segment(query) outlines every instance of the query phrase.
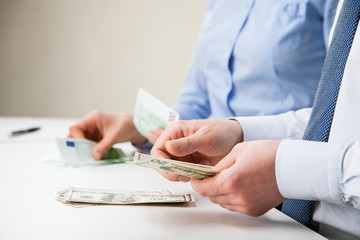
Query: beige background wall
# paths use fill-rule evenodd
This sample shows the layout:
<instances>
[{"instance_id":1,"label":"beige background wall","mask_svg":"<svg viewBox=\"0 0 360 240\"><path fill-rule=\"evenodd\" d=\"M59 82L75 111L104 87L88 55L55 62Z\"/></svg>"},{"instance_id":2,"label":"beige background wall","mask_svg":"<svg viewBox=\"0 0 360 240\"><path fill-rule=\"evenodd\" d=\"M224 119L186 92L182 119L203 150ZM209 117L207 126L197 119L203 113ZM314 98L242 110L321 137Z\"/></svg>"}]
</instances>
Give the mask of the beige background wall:
<instances>
[{"instance_id":1,"label":"beige background wall","mask_svg":"<svg viewBox=\"0 0 360 240\"><path fill-rule=\"evenodd\" d=\"M206 7L207 0L35 0L0 0L0 116L80 117L90 110L94 109L113 112L133 112L138 87L142 87L170 105L175 104L195 47L197 37Z\"/></svg>"}]
</instances>

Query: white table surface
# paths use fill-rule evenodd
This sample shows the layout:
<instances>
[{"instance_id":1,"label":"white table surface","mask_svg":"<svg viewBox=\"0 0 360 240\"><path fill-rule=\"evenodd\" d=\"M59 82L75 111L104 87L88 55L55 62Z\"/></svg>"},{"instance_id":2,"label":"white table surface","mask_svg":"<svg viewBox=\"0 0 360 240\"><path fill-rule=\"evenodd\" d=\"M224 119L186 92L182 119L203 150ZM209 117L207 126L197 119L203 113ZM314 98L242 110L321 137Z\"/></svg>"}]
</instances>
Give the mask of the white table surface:
<instances>
[{"instance_id":1,"label":"white table surface","mask_svg":"<svg viewBox=\"0 0 360 240\"><path fill-rule=\"evenodd\" d=\"M68 128L75 120L71 119L24 118L0 117L0 239L84 239L88 240L95 239L173 239L257 239L324 239L323 237L310 230L274 209L263 216L256 218L250 217L223 209L197 194L192 190L189 183L171 182L162 177L154 170L137 166L123 164L74 168L51 164L45 161L49 156L58 155L54 137L65 137L68 132ZM191 193L195 195L196 203L194 207L157 206L99 206L80 208L75 208L61 203L55 200L57 191L65 189L69 186L118 190L136 190L151 191L171 188L176 193ZM8 136L10 131L33 126L42 126L40 131L12 138ZM131 152L131 147L128 143L122 146Z\"/></svg>"}]
</instances>

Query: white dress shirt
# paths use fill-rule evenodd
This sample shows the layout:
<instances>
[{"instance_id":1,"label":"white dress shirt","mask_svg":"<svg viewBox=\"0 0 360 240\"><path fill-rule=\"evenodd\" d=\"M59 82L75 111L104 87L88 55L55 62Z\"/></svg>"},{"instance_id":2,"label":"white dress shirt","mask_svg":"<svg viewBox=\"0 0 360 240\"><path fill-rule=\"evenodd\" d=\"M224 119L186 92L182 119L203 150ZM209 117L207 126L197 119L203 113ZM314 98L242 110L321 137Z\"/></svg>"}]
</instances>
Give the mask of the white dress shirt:
<instances>
[{"instance_id":1,"label":"white dress shirt","mask_svg":"<svg viewBox=\"0 0 360 240\"><path fill-rule=\"evenodd\" d=\"M277 152L276 161L276 176L279 189L282 195L287 198L315 200L316 204L313 219L322 225L336 228L360 238L360 36L359 23L354 39L353 44L346 65L335 111L328 143L305 141L300 140L304 131L311 112L310 108L290 112L276 116L236 118L242 126L244 133L244 141L264 139L287 139L282 141ZM343 2L340 0L337 15Z\"/></svg>"}]
</instances>

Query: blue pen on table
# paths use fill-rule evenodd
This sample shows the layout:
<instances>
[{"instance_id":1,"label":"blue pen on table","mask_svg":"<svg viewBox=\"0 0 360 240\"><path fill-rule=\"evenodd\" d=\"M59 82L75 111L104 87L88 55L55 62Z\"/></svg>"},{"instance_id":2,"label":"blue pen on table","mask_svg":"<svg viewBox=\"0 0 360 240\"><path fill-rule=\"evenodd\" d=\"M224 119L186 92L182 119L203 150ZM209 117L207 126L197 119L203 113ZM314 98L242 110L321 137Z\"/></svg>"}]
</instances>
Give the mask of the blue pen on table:
<instances>
[{"instance_id":1,"label":"blue pen on table","mask_svg":"<svg viewBox=\"0 0 360 240\"><path fill-rule=\"evenodd\" d=\"M41 127L37 127L39 126L35 127L32 127L27 129L23 129L17 130L11 132L11 137L13 137L29 133L37 131L41 129Z\"/></svg>"}]
</instances>

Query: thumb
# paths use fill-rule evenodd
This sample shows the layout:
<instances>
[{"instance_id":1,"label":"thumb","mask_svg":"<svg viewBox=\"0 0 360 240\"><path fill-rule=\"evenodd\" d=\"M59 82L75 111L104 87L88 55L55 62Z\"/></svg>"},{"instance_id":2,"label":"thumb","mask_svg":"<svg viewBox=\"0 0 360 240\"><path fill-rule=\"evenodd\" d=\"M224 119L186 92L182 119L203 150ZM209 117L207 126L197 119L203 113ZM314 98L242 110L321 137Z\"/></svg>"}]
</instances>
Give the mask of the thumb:
<instances>
[{"instance_id":1,"label":"thumb","mask_svg":"<svg viewBox=\"0 0 360 240\"><path fill-rule=\"evenodd\" d=\"M100 160L110 148L113 144L113 142L112 138L107 137L109 138L104 138L99 142L96 145L93 150L93 156L96 160Z\"/></svg>"},{"instance_id":2,"label":"thumb","mask_svg":"<svg viewBox=\"0 0 360 240\"><path fill-rule=\"evenodd\" d=\"M197 151L201 151L202 149L206 148L206 138L204 138L204 135L200 134L196 133L190 136L174 140L170 140L165 143L165 147L168 152L172 155L182 157L193 153Z\"/></svg>"},{"instance_id":3,"label":"thumb","mask_svg":"<svg viewBox=\"0 0 360 240\"><path fill-rule=\"evenodd\" d=\"M233 150L227 155L217 164L215 166L216 169L221 171L229 168L235 164L237 155L237 152Z\"/></svg>"}]
</instances>

